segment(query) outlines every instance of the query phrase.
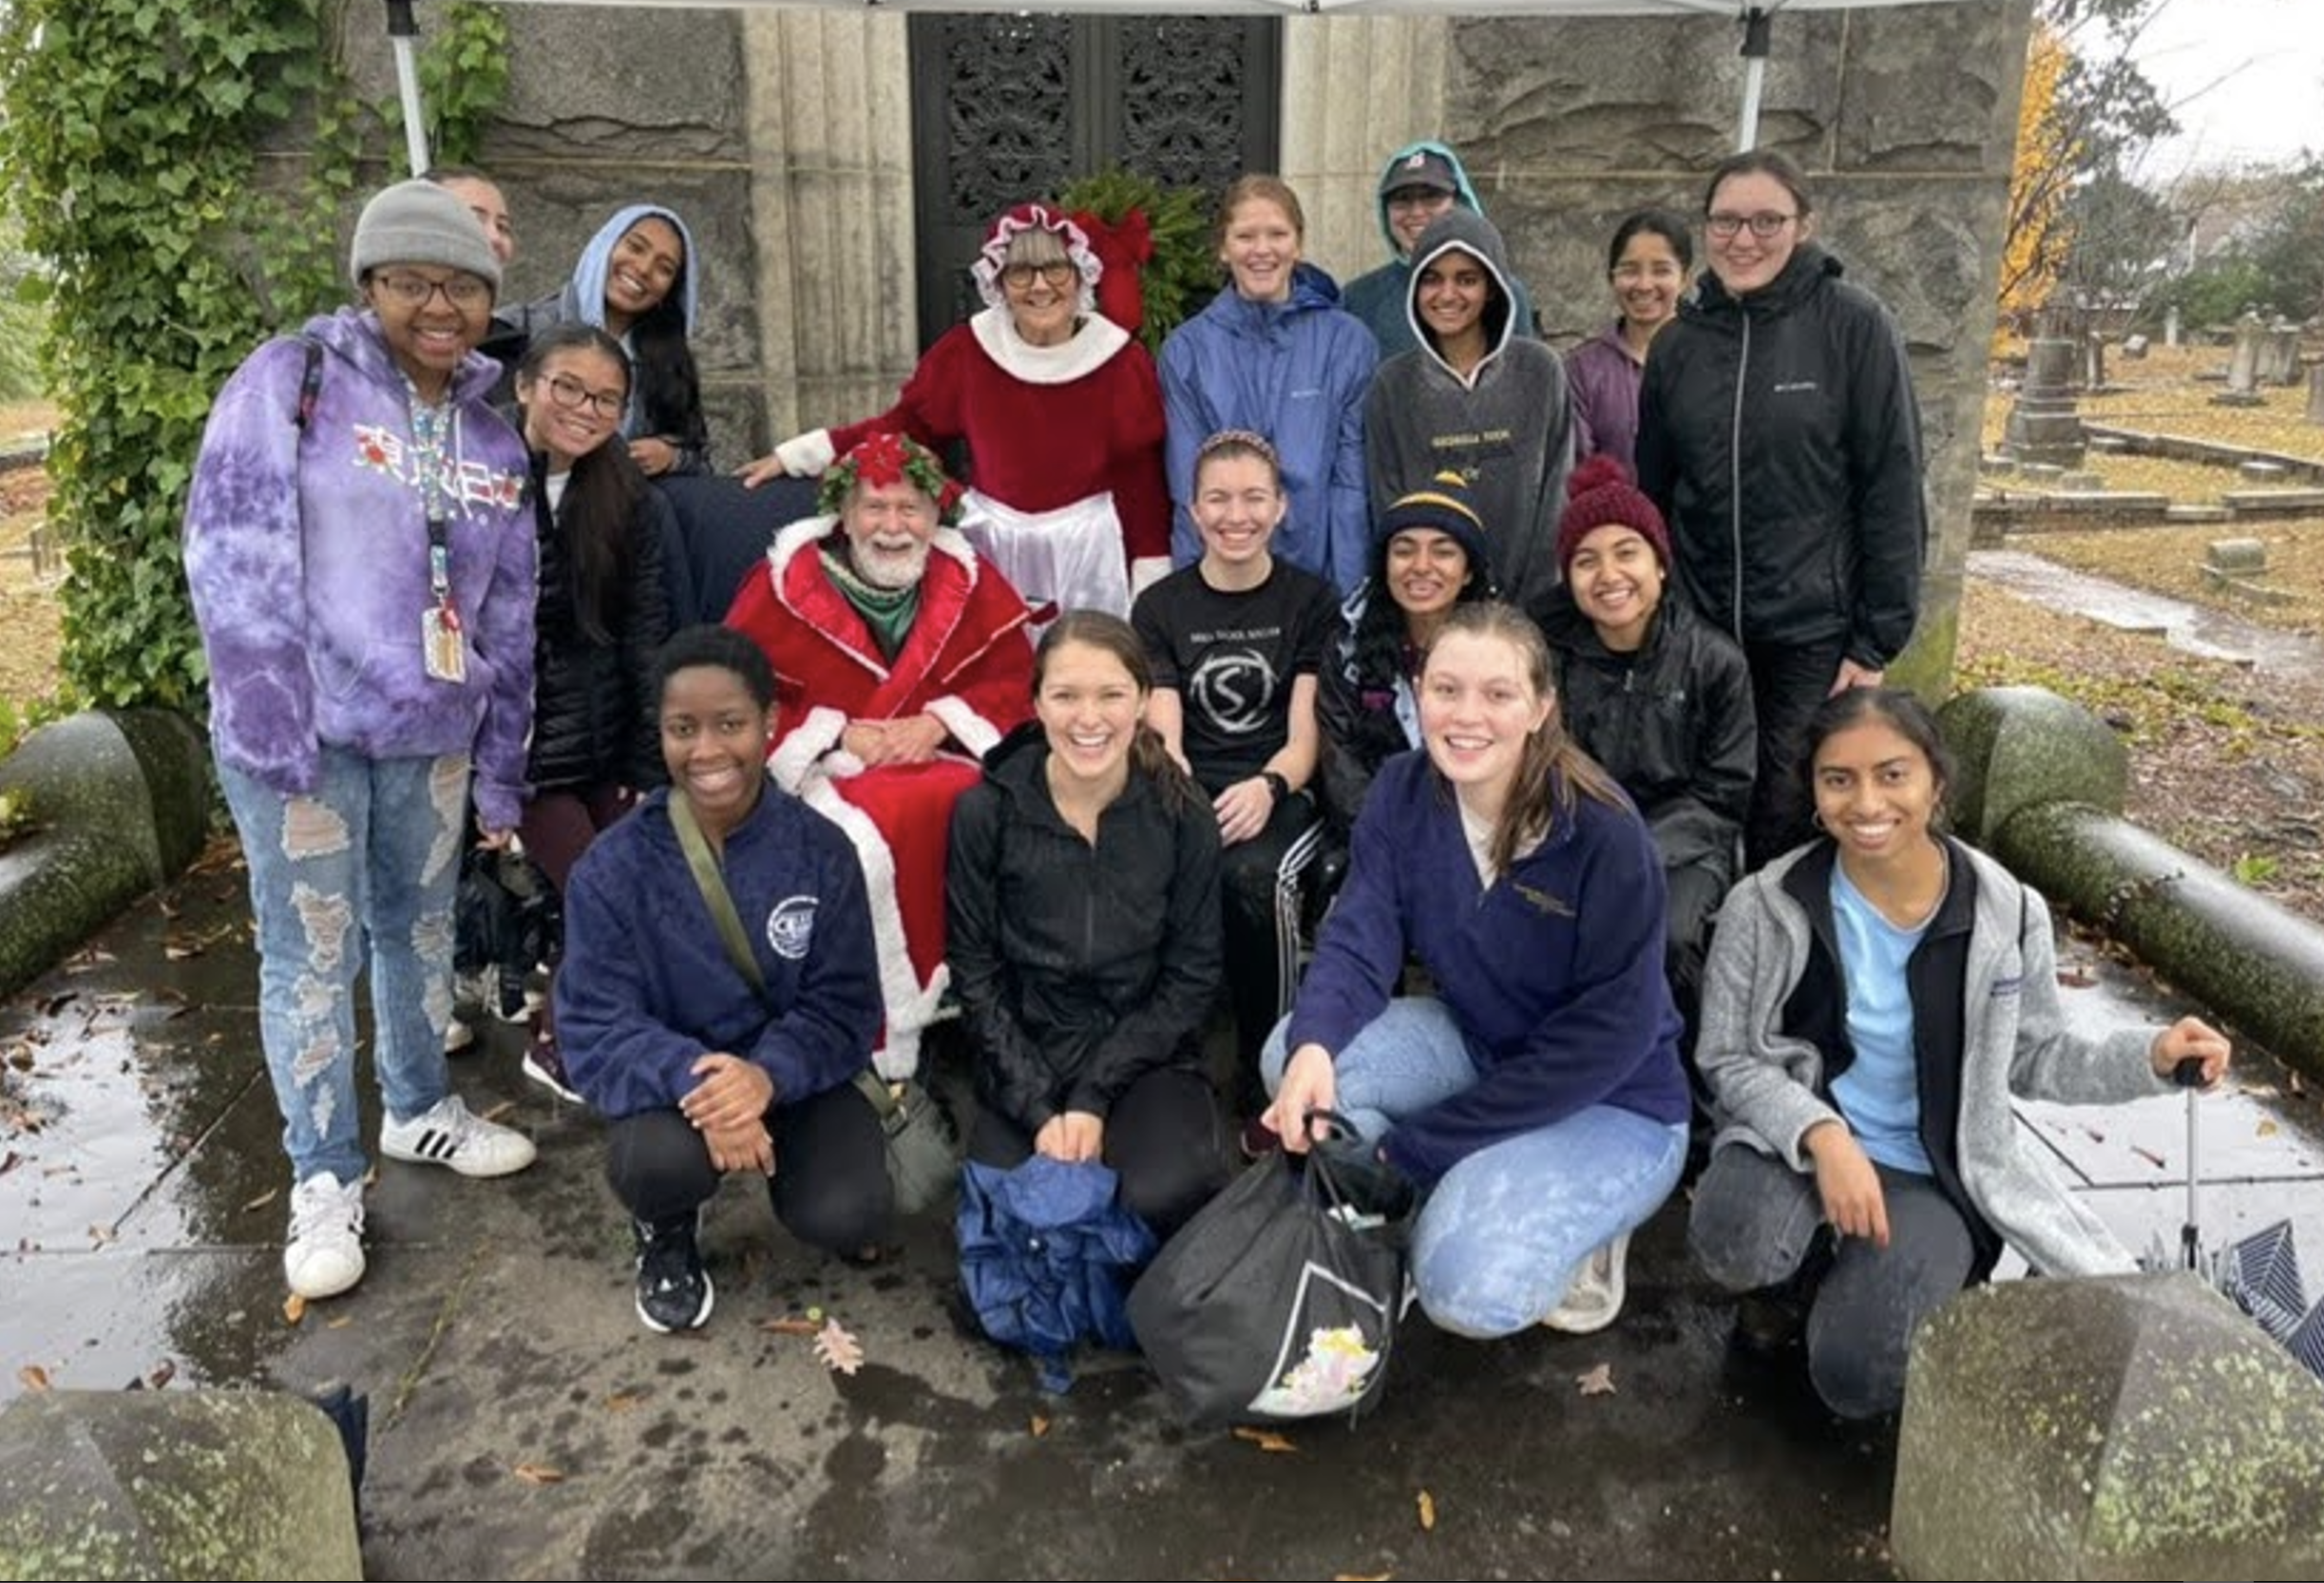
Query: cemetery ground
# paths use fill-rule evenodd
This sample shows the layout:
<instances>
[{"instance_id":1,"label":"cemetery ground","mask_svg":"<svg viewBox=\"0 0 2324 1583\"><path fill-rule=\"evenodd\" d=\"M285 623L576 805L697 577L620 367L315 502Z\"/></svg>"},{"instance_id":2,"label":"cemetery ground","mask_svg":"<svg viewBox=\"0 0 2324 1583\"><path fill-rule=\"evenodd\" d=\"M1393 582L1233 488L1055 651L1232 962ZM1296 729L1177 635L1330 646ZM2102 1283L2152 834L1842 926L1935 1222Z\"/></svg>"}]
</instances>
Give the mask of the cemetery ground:
<instances>
[{"instance_id":1,"label":"cemetery ground","mask_svg":"<svg viewBox=\"0 0 2324 1583\"><path fill-rule=\"evenodd\" d=\"M2131 632L2034 604L1971 576L1964 600L1956 678L1958 685L2039 684L2083 703L2122 734L2130 752L2129 817L2158 835L2310 919L2324 923L2324 665L2257 668L2189 654L2148 633ZM2255 520L2184 524L2143 518L2076 514L2069 531L2032 514L2017 516L2007 547L2267 629L2324 639L2324 511ZM2136 433L2195 440L2324 464L2324 428L2306 422L2304 387L2262 389L2260 405L2241 409L2212 404L2226 349L2157 347L2141 362L2109 356L2107 392L2080 400L2085 423ZM2176 506L2212 506L2255 486L2233 466L2091 450L2081 465L2109 490L2161 493ZM2200 570L2210 544L2227 538L2257 539L2267 551L2266 601L2213 586ZM1998 389L1986 407L1985 450L1996 449L2011 397ZM2044 494L2044 486L2008 476L1994 482L2013 496Z\"/></svg>"}]
</instances>

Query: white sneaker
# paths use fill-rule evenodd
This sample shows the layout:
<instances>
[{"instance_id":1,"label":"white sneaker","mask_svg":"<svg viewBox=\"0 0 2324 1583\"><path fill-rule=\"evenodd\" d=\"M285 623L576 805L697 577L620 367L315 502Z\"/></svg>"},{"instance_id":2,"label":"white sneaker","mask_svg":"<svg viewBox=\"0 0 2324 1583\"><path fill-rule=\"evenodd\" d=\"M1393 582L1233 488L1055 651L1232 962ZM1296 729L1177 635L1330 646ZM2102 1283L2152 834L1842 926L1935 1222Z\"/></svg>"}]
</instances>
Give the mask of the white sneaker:
<instances>
[{"instance_id":1,"label":"white sneaker","mask_svg":"<svg viewBox=\"0 0 2324 1583\"><path fill-rule=\"evenodd\" d=\"M1562 1301L1540 1323L1549 1328L1584 1335L1606 1328L1619 1314L1625 1298L1627 1247L1630 1233L1626 1231L1586 1256Z\"/></svg>"},{"instance_id":2,"label":"white sneaker","mask_svg":"<svg viewBox=\"0 0 2324 1583\"><path fill-rule=\"evenodd\" d=\"M476 1037L474 1029L465 1020L456 1015L447 1023L444 1046L447 1056L454 1055L476 1046Z\"/></svg>"},{"instance_id":3,"label":"white sneaker","mask_svg":"<svg viewBox=\"0 0 2324 1583\"><path fill-rule=\"evenodd\" d=\"M427 1113L406 1121L388 1120L381 1131L380 1149L390 1158L408 1162L441 1164L470 1177L495 1177L518 1172L534 1162L537 1152L534 1143L522 1134L473 1116L456 1095L448 1095Z\"/></svg>"},{"instance_id":4,"label":"white sneaker","mask_svg":"<svg viewBox=\"0 0 2324 1583\"><path fill-rule=\"evenodd\" d=\"M365 1272L366 1259L361 1240L365 1212L361 1179L342 1184L334 1174L325 1171L297 1183L292 1195L289 1233L282 1259L290 1290L303 1299L317 1300L334 1296L353 1287Z\"/></svg>"}]
</instances>

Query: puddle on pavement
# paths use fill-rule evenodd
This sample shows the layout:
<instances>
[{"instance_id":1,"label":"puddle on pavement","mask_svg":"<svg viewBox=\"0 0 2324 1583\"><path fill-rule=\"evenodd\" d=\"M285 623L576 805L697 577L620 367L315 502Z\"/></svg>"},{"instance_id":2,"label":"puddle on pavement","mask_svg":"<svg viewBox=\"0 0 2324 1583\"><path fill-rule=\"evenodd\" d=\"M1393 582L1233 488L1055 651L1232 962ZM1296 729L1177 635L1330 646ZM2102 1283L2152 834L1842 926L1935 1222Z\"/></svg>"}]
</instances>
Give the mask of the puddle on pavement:
<instances>
[{"instance_id":1,"label":"puddle on pavement","mask_svg":"<svg viewBox=\"0 0 2324 1583\"><path fill-rule=\"evenodd\" d=\"M2261 674L2324 677L2324 641L2272 630L2228 614L2131 587L2066 567L2026 551L1980 550L1970 553L1967 571L1972 578L1991 582L2048 609L2084 616L2120 629L2160 635L2172 646L2199 657L2251 666Z\"/></svg>"}]
</instances>

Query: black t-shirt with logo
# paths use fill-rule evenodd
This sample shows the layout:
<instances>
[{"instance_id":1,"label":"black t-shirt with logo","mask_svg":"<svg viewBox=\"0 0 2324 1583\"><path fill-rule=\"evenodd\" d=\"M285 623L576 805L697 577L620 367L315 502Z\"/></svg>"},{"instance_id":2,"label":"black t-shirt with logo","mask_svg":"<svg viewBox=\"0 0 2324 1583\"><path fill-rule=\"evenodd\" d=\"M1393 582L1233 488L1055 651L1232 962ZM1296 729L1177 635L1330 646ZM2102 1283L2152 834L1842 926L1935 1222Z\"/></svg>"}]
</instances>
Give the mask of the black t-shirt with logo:
<instances>
[{"instance_id":1,"label":"black t-shirt with logo","mask_svg":"<svg viewBox=\"0 0 2324 1583\"><path fill-rule=\"evenodd\" d=\"M1277 558L1267 580L1249 590L1225 592L1208 584L1198 563L1182 568L1148 588L1136 601L1131 617L1154 671L1154 683L1177 691L1183 705L1183 749L1198 781L1211 793L1259 772L1287 739L1290 695L1297 677L1318 675L1341 625L1337 595L1323 579Z\"/></svg>"}]
</instances>

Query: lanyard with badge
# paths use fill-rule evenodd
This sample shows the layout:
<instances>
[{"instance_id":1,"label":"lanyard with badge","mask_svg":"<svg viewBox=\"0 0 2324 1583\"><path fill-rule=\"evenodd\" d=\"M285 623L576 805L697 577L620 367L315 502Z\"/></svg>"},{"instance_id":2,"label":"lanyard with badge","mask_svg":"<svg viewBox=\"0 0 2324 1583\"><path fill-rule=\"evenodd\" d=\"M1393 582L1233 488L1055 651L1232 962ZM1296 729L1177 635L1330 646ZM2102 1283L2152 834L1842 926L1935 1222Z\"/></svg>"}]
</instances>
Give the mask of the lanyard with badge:
<instances>
[{"instance_id":1,"label":"lanyard with badge","mask_svg":"<svg viewBox=\"0 0 2324 1583\"><path fill-rule=\"evenodd\" d=\"M444 476L444 427L448 415L448 408L430 408L414 399L411 409L413 434L428 524L430 602L420 618L425 670L429 678L459 684L467 679L463 624L451 593L448 509Z\"/></svg>"}]
</instances>

